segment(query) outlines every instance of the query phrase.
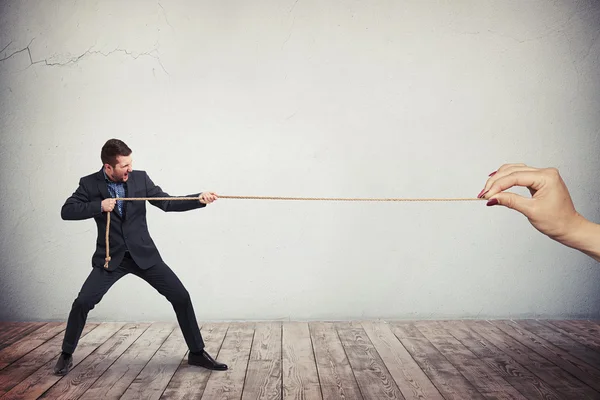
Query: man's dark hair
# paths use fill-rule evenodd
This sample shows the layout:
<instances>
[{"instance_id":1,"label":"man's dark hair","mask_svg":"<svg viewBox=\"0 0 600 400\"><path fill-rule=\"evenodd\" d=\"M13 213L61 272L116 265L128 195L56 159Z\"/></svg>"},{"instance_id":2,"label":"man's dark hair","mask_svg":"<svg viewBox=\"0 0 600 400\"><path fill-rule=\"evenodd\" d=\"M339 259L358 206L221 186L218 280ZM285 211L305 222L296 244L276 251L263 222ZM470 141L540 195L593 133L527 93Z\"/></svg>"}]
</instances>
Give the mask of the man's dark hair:
<instances>
[{"instance_id":1,"label":"man's dark hair","mask_svg":"<svg viewBox=\"0 0 600 400\"><path fill-rule=\"evenodd\" d=\"M118 139L111 139L106 142L102 148L101 153L101 159L103 164L108 164L115 168L117 161L117 156L129 156L133 151L122 141Z\"/></svg>"}]
</instances>

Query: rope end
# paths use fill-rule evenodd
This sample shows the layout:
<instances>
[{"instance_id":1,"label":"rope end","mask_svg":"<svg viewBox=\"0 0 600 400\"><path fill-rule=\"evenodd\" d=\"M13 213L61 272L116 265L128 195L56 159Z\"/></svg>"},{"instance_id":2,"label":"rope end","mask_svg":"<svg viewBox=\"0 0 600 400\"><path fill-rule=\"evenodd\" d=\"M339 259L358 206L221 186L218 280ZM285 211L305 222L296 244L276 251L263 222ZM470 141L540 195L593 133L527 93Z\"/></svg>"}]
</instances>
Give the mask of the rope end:
<instances>
[{"instance_id":1,"label":"rope end","mask_svg":"<svg viewBox=\"0 0 600 400\"><path fill-rule=\"evenodd\" d=\"M108 269L110 260L111 260L111 257L106 257L105 260L104 268L107 269Z\"/></svg>"}]
</instances>

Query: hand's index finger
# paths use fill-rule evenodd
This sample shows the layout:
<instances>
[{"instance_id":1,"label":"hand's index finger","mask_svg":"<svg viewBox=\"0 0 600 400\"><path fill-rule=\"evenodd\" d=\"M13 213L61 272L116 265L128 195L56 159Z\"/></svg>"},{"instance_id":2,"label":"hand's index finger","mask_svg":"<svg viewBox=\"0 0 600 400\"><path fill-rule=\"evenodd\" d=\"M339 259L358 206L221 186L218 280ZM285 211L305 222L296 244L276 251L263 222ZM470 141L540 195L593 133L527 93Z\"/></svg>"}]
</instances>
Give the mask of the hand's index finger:
<instances>
[{"instance_id":1,"label":"hand's index finger","mask_svg":"<svg viewBox=\"0 0 600 400\"><path fill-rule=\"evenodd\" d=\"M485 197L489 198L498 193L515 186L531 188L538 191L542 186L543 182L543 178L541 173L536 171L518 171L509 174L498 179L494 182Z\"/></svg>"}]
</instances>

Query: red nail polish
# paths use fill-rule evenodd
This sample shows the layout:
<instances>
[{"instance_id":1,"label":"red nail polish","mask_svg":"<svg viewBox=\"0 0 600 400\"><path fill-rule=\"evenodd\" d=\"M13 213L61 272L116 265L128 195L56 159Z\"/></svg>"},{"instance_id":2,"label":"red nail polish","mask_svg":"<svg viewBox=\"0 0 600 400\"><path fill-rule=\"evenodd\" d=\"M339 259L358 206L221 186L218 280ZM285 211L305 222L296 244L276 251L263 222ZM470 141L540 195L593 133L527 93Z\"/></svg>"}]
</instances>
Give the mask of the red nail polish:
<instances>
[{"instance_id":1,"label":"red nail polish","mask_svg":"<svg viewBox=\"0 0 600 400\"><path fill-rule=\"evenodd\" d=\"M489 206L493 206L499 204L498 200L495 198L493 198L488 201L486 205Z\"/></svg>"},{"instance_id":2,"label":"red nail polish","mask_svg":"<svg viewBox=\"0 0 600 400\"><path fill-rule=\"evenodd\" d=\"M489 190L485 191L485 187L480 193L478 196L478 198L483 198L485 194L489 192Z\"/></svg>"},{"instance_id":3,"label":"red nail polish","mask_svg":"<svg viewBox=\"0 0 600 400\"><path fill-rule=\"evenodd\" d=\"M496 174L498 172L496 171L492 172L490 175L489 173L489 177L490 177Z\"/></svg>"}]
</instances>

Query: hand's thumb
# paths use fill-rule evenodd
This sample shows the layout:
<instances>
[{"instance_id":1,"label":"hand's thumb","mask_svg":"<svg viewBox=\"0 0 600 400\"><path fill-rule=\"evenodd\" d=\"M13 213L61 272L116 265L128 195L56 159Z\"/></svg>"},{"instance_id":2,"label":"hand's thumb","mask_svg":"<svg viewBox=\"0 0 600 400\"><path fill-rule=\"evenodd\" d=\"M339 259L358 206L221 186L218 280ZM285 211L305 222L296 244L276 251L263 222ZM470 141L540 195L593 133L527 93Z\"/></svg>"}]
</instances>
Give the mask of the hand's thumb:
<instances>
[{"instance_id":1,"label":"hand's thumb","mask_svg":"<svg viewBox=\"0 0 600 400\"><path fill-rule=\"evenodd\" d=\"M493 205L498 204L517 211L527 216L531 207L532 199L528 199L514 193L502 192L491 197L488 202L488 205ZM497 203L493 200L495 199Z\"/></svg>"}]
</instances>

